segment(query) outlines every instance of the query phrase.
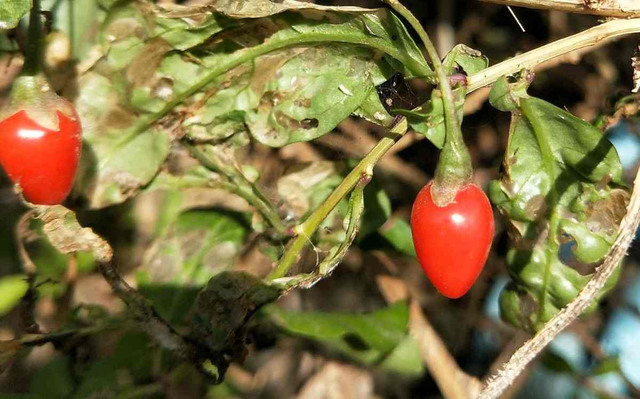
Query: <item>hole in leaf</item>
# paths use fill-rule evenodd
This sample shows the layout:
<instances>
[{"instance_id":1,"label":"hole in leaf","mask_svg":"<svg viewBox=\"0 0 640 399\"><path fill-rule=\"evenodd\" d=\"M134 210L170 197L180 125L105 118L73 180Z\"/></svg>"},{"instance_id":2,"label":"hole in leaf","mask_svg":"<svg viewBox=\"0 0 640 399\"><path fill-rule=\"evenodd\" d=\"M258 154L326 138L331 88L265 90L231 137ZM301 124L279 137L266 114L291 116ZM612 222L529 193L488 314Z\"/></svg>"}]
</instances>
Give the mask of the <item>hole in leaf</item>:
<instances>
[{"instance_id":1,"label":"hole in leaf","mask_svg":"<svg viewBox=\"0 0 640 399\"><path fill-rule=\"evenodd\" d=\"M313 118L314 119L304 119L301 123L301 127L306 130L311 129L317 128L319 125L319 123L317 119Z\"/></svg>"},{"instance_id":2,"label":"hole in leaf","mask_svg":"<svg viewBox=\"0 0 640 399\"><path fill-rule=\"evenodd\" d=\"M365 342L357 335L352 333L348 333L344 335L343 336L343 340L353 349L358 351L362 351L369 350L370 346Z\"/></svg>"}]
</instances>

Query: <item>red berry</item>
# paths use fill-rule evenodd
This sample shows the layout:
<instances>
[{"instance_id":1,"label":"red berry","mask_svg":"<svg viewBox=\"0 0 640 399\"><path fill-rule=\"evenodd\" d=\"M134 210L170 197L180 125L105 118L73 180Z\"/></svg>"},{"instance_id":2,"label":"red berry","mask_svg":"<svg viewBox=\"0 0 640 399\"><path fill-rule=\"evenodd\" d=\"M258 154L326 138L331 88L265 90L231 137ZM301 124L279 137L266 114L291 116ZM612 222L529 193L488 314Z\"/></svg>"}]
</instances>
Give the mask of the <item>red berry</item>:
<instances>
[{"instance_id":1,"label":"red berry","mask_svg":"<svg viewBox=\"0 0 640 399\"><path fill-rule=\"evenodd\" d=\"M470 184L458 191L454 201L443 207L439 207L433 203L431 191L432 183L428 183L419 193L413 205L411 220L413 239L418 258L426 275L440 293L448 298L458 298L466 294L478 277L483 268L488 256L494 232L494 222L492 209L488 198L478 186Z\"/></svg>"},{"instance_id":2,"label":"red berry","mask_svg":"<svg viewBox=\"0 0 640 399\"><path fill-rule=\"evenodd\" d=\"M54 130L44 127L30 117L26 110L20 110L0 122L0 163L11 180L19 186L25 199L35 204L48 205L60 204L71 191L81 152L82 143L80 122L74 110L70 117L56 109L58 128Z\"/></svg>"}]
</instances>

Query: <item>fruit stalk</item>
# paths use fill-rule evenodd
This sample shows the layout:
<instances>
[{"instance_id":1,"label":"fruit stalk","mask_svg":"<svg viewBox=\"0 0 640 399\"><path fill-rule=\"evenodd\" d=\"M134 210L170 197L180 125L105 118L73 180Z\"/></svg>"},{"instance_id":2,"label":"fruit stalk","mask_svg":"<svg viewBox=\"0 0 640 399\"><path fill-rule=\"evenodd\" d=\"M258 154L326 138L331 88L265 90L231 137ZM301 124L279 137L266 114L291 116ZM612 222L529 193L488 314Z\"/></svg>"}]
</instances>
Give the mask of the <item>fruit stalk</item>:
<instances>
[{"instance_id":1,"label":"fruit stalk","mask_svg":"<svg viewBox=\"0 0 640 399\"><path fill-rule=\"evenodd\" d=\"M41 41L42 34L40 4L40 0L32 0L32 8L30 13L28 33L28 41L25 53L25 63L22 70L22 74L28 76L34 76L39 73L40 69L42 54L41 47L42 39Z\"/></svg>"},{"instance_id":2,"label":"fruit stalk","mask_svg":"<svg viewBox=\"0 0 640 399\"><path fill-rule=\"evenodd\" d=\"M463 140L461 128L461 122L457 116L453 95L449 81L439 56L431 40L414 15L397 0L385 0L391 7L406 19L418 34L433 64L439 88L441 92L445 114L445 121L446 131L445 142L438 163L433 184L431 189L434 203L439 207L443 207L453 202L459 190L472 182L472 169L470 156Z\"/></svg>"}]
</instances>

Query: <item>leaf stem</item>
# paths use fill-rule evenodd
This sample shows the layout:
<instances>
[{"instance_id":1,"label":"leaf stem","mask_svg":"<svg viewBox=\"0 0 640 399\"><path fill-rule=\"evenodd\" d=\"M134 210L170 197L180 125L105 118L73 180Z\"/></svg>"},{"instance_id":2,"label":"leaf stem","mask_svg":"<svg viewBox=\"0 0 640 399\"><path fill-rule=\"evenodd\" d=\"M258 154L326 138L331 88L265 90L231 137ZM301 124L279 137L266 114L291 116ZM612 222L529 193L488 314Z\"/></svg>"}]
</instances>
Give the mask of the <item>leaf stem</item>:
<instances>
[{"instance_id":1,"label":"leaf stem","mask_svg":"<svg viewBox=\"0 0 640 399\"><path fill-rule=\"evenodd\" d=\"M28 76L34 76L39 73L41 61L41 42L42 30L41 23L40 0L32 0L32 7L29 18L28 41L25 51L25 61L22 74Z\"/></svg>"},{"instance_id":2,"label":"leaf stem","mask_svg":"<svg viewBox=\"0 0 640 399\"><path fill-rule=\"evenodd\" d=\"M195 158L204 166L208 169L219 174L228 182L221 186L246 200L251 205L265 218L278 233L284 236L290 235L290 231L288 227L280 218L277 211L273 205L262 192L241 173L234 168L223 167L218 160L203 153L195 145L189 144L184 144Z\"/></svg>"},{"instance_id":3,"label":"leaf stem","mask_svg":"<svg viewBox=\"0 0 640 399\"><path fill-rule=\"evenodd\" d=\"M437 206L444 206L452 202L460 188L471 182L473 174L472 170L471 159L463 139L460 120L457 115L453 94L449 80L436 49L426 32L413 14L397 0L383 0L388 4L408 21L413 28L418 34L433 64L438 82L438 86L441 90L444 109L446 131L445 142L438 163L432 188L432 195Z\"/></svg>"},{"instance_id":4,"label":"leaf stem","mask_svg":"<svg viewBox=\"0 0 640 399\"><path fill-rule=\"evenodd\" d=\"M291 267L297 260L301 251L327 216L348 193L360 182L363 177L371 175L375 165L384 154L406 133L408 126L406 119L402 118L390 131L390 135L380 140L376 145L351 171L340 184L320 206L301 224L297 225L294 229L295 237L274 269L266 278L272 280L286 276Z\"/></svg>"},{"instance_id":5,"label":"leaf stem","mask_svg":"<svg viewBox=\"0 0 640 399\"><path fill-rule=\"evenodd\" d=\"M550 280L551 270L554 257L553 254L558 251L558 245L555 233L558 229L560 217L556 211L560 193L557 192L555 184L553 184L557 179L559 175L554 155L546 132L539 118L531 104L529 98L520 98L520 108L523 114L531 125L537 140L540 147L542 162L544 166L546 173L550 178L551 184L549 188L547 207L550 210L547 243L545 251L546 255L546 262L542 288L541 288L539 301L540 305L538 314L541 318L545 313L545 309L547 290Z\"/></svg>"}]
</instances>

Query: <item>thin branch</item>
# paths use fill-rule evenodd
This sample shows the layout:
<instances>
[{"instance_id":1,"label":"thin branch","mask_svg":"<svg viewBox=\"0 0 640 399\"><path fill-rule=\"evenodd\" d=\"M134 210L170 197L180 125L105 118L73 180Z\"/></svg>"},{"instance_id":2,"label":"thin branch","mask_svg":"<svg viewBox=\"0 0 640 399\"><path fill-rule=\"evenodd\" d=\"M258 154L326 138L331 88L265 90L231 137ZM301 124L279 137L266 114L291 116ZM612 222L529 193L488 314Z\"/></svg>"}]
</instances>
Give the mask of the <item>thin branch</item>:
<instances>
[{"instance_id":1,"label":"thin branch","mask_svg":"<svg viewBox=\"0 0 640 399\"><path fill-rule=\"evenodd\" d=\"M534 9L553 10L584 14L588 14L608 17L629 18L636 18L640 17L640 3L627 0L609 0L605 1L599 0L505 0L480 0L478 1L510 6L530 8Z\"/></svg>"},{"instance_id":2,"label":"thin branch","mask_svg":"<svg viewBox=\"0 0 640 399\"><path fill-rule=\"evenodd\" d=\"M460 368L442 340L427 320L424 315L417 301L413 300L410 306L410 315L409 330L411 335L415 340L418 346L422 360L425 364L436 382L442 394L445 399L464 399L476 397L481 387L480 382L474 377L467 374Z\"/></svg>"},{"instance_id":3,"label":"thin branch","mask_svg":"<svg viewBox=\"0 0 640 399\"><path fill-rule=\"evenodd\" d=\"M490 84L502 76L509 75L524 69L528 69L532 70L538 65L544 62L572 51L586 47L593 46L603 41L616 37L640 32L640 18L636 19L624 20L617 20L608 22L571 36L556 41L505 61L483 70L476 74L469 76L467 80L469 92Z\"/></svg>"},{"instance_id":4,"label":"thin branch","mask_svg":"<svg viewBox=\"0 0 640 399\"><path fill-rule=\"evenodd\" d=\"M611 275L620 264L628 249L640 224L640 169L634 181L634 189L627 212L620 225L618 235L603 264L597 268L595 273L576 298L565 308L550 320L541 331L519 349L496 375L488 379L486 386L480 395L478 399L491 399L499 397L502 393L524 369L557 335L577 318L589 307L598 293L605 284Z\"/></svg>"},{"instance_id":5,"label":"thin branch","mask_svg":"<svg viewBox=\"0 0 640 399\"><path fill-rule=\"evenodd\" d=\"M358 163L329 196L304 222L294 227L295 238L290 242L284 255L280 258L279 262L273 270L267 277L268 280L273 280L284 277L288 274L289 270L298 259L302 250L327 216L347 194L351 192L364 175L372 175L374 167L380 159L394 144L398 140L407 132L408 126L406 119L402 118L390 131L387 137L382 138L370 152Z\"/></svg>"}]
</instances>

